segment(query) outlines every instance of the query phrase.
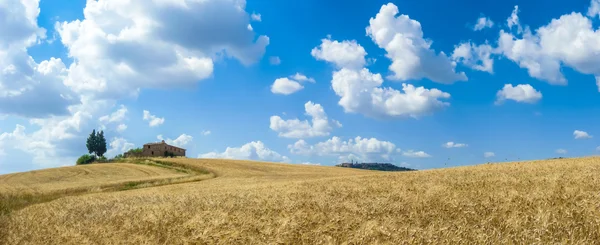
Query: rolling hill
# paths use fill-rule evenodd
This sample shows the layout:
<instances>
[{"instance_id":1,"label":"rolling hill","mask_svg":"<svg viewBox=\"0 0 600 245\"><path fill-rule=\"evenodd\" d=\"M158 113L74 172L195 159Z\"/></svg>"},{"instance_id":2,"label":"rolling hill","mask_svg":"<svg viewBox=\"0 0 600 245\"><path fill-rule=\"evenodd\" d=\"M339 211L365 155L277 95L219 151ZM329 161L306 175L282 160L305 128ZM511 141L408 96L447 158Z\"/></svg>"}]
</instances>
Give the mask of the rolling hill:
<instances>
[{"instance_id":1,"label":"rolling hill","mask_svg":"<svg viewBox=\"0 0 600 245\"><path fill-rule=\"evenodd\" d=\"M600 240L600 181L596 174L600 171L600 158L578 158L494 164L423 171L399 172L383 172L345 168L215 159L160 159L151 164L147 161L143 168L126 164L117 165L131 170L122 176L107 178L100 174L106 164L80 170L81 166L53 169L50 175L65 176L61 181L49 177L39 178L40 184L36 184L35 176L46 175L39 172L0 176L0 196L12 193L14 201L20 197L5 185L21 186L35 190L34 195L54 194L53 198L34 200L25 205L15 206L0 218L0 244L85 244L89 243L174 244L335 244L346 243L351 244L474 243L478 244L515 243L564 243L589 244ZM94 191L56 193L57 186L85 186L87 190L121 180L120 187L130 179L165 178L160 182L145 182L134 188L106 188ZM92 177L81 178L77 174L88 169Z\"/></svg>"}]
</instances>

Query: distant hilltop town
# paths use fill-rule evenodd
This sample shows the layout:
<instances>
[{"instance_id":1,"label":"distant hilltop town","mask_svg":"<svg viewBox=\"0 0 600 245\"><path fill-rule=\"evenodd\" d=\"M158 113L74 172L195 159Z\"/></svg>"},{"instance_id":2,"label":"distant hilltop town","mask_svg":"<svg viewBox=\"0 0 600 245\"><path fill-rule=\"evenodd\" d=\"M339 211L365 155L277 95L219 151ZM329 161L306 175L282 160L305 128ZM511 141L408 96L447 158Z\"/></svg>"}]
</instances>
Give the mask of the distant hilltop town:
<instances>
[{"instance_id":1,"label":"distant hilltop town","mask_svg":"<svg viewBox=\"0 0 600 245\"><path fill-rule=\"evenodd\" d=\"M357 163L351 162L353 163L342 163L334 166L339 167L353 168L370 170L387 171L415 171L417 170L408 168L404 167L399 167L395 165L388 163Z\"/></svg>"}]
</instances>

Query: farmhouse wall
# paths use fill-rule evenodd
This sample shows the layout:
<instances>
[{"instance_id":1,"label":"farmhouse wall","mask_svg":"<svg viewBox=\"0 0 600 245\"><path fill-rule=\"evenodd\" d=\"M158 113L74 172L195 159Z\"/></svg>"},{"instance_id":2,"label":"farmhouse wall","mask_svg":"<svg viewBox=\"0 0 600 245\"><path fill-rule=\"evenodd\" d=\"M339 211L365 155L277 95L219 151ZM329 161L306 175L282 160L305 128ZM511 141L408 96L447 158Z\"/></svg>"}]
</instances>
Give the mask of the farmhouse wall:
<instances>
[{"instance_id":1,"label":"farmhouse wall","mask_svg":"<svg viewBox=\"0 0 600 245\"><path fill-rule=\"evenodd\" d=\"M186 152L186 150L185 149L174 146L168 145L163 141L159 143L144 144L142 152L142 156L149 157L160 157L165 156L165 152L170 153L171 153L176 156L185 156Z\"/></svg>"}]
</instances>

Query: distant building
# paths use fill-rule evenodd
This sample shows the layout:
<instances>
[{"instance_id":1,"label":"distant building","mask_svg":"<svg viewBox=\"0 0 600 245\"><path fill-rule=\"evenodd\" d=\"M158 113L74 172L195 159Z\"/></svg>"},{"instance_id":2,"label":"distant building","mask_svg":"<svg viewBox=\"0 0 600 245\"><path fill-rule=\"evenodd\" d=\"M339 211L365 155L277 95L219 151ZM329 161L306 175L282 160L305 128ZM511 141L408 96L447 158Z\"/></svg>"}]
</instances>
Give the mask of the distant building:
<instances>
[{"instance_id":1,"label":"distant building","mask_svg":"<svg viewBox=\"0 0 600 245\"><path fill-rule=\"evenodd\" d=\"M147 157L161 157L166 156L170 153L171 153L176 156L185 156L186 154L186 149L185 149L167 144L163 139L161 142L155 143L148 143L143 145L142 156Z\"/></svg>"}]
</instances>

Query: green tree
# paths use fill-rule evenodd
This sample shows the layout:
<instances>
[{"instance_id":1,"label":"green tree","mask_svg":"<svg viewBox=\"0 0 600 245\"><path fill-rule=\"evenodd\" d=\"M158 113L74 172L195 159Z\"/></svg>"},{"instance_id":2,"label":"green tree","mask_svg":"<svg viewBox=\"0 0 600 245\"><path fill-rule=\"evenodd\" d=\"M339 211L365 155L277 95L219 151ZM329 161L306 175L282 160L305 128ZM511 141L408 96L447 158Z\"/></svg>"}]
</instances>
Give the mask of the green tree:
<instances>
[{"instance_id":1,"label":"green tree","mask_svg":"<svg viewBox=\"0 0 600 245\"><path fill-rule=\"evenodd\" d=\"M103 157L107 150L106 139L105 139L103 131L99 131L101 132L97 135L97 143L95 151L98 156Z\"/></svg>"},{"instance_id":2,"label":"green tree","mask_svg":"<svg viewBox=\"0 0 600 245\"><path fill-rule=\"evenodd\" d=\"M89 153L92 154L92 153L96 154L98 146L98 140L97 139L98 137L96 133L95 129L94 129L87 139L86 143L86 147L87 147Z\"/></svg>"}]
</instances>

